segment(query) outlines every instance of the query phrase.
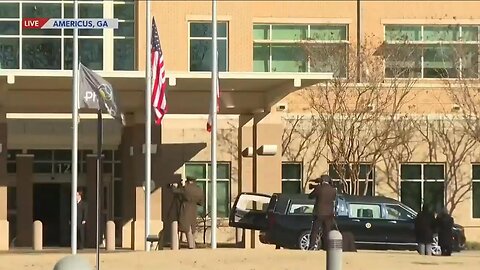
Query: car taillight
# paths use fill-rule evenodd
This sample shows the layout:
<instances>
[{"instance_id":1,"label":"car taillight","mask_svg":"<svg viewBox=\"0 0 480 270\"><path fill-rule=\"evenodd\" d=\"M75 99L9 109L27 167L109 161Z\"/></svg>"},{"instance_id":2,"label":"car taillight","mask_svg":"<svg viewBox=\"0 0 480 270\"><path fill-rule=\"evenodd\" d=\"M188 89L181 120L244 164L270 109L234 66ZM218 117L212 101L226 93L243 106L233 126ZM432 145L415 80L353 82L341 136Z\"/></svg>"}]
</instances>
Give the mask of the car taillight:
<instances>
[{"instance_id":1,"label":"car taillight","mask_svg":"<svg viewBox=\"0 0 480 270\"><path fill-rule=\"evenodd\" d=\"M268 224L269 229L273 228L273 225L274 227L276 221L273 212L270 212L267 214Z\"/></svg>"}]
</instances>

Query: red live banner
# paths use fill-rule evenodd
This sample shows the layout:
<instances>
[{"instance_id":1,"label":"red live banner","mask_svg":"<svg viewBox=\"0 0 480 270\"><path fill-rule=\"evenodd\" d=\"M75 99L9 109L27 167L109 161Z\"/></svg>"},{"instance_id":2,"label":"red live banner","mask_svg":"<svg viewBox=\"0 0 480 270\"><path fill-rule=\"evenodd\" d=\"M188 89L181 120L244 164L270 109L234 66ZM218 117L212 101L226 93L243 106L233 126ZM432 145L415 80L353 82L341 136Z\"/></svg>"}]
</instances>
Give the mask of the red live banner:
<instances>
[{"instance_id":1,"label":"red live banner","mask_svg":"<svg viewBox=\"0 0 480 270\"><path fill-rule=\"evenodd\" d=\"M40 29L46 24L49 19L47 18L23 18L22 21L22 27L25 29Z\"/></svg>"}]
</instances>

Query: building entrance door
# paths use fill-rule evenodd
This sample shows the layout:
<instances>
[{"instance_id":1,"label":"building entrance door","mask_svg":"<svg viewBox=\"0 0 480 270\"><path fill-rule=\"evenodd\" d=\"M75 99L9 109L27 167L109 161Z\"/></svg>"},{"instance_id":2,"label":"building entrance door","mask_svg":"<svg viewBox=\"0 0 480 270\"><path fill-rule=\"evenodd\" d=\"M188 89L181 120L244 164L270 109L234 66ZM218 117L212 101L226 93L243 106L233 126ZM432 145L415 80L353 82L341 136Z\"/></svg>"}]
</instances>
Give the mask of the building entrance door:
<instances>
[{"instance_id":1,"label":"building entrance door","mask_svg":"<svg viewBox=\"0 0 480 270\"><path fill-rule=\"evenodd\" d=\"M68 246L69 224L69 220L70 192L68 184L54 183L35 183L33 186L33 214L34 220L40 220L43 225L43 244L45 247L58 246Z\"/></svg>"}]
</instances>

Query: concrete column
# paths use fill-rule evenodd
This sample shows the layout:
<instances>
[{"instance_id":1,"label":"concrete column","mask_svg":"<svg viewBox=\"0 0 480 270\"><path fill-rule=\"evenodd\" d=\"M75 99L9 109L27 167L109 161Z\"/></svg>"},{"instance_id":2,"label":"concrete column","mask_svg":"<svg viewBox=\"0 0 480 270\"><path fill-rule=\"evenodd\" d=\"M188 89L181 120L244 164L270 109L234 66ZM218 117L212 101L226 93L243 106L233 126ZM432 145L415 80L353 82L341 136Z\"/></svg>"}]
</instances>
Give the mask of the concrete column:
<instances>
[{"instance_id":1,"label":"concrete column","mask_svg":"<svg viewBox=\"0 0 480 270\"><path fill-rule=\"evenodd\" d=\"M7 213L7 187L6 174L7 144L7 129L6 116L4 111L0 110L0 250L8 250L9 246L9 235Z\"/></svg>"},{"instance_id":2,"label":"concrete column","mask_svg":"<svg viewBox=\"0 0 480 270\"><path fill-rule=\"evenodd\" d=\"M254 129L254 120L253 115L240 115L239 119L238 138L238 153L239 189L239 193L244 192L254 192L253 179L253 163L254 141L253 133ZM244 248L250 248L254 247L255 237L255 231L239 229L241 231L237 233L237 246Z\"/></svg>"},{"instance_id":3,"label":"concrete column","mask_svg":"<svg viewBox=\"0 0 480 270\"><path fill-rule=\"evenodd\" d=\"M97 220L96 211L96 183L97 165L96 154L88 154L87 157L87 169L86 192L86 196L87 197L83 196L87 203L87 218L85 242L86 247L90 248L94 248L96 244L96 239L95 241L96 233L96 224ZM101 206L103 199L103 188L100 191L100 197L99 201ZM102 229L102 224L100 224L99 228ZM99 236L101 239L101 230Z\"/></svg>"},{"instance_id":4,"label":"concrete column","mask_svg":"<svg viewBox=\"0 0 480 270\"><path fill-rule=\"evenodd\" d=\"M122 207L122 248L132 248L131 241L131 230L133 222L134 216L134 207L133 202L135 197L134 188L133 176L134 174L132 162L133 158L133 155L131 155L131 149L133 152L133 147L131 144L133 133L133 127L130 125L122 127L122 133L121 142L119 148L121 154L122 170L122 198L123 202Z\"/></svg>"},{"instance_id":5,"label":"concrete column","mask_svg":"<svg viewBox=\"0 0 480 270\"><path fill-rule=\"evenodd\" d=\"M282 150L282 139L283 127L279 113L264 113L255 115L254 120L254 146L255 150L254 159L254 192L270 194L277 192L281 192L281 170L282 158L281 154ZM262 147L267 145L276 146L277 149L275 155L269 155L261 154Z\"/></svg>"},{"instance_id":6,"label":"concrete column","mask_svg":"<svg viewBox=\"0 0 480 270\"><path fill-rule=\"evenodd\" d=\"M38 251L42 250L43 248L43 225L41 221L40 220L36 220L33 224L33 250Z\"/></svg>"},{"instance_id":7,"label":"concrete column","mask_svg":"<svg viewBox=\"0 0 480 270\"><path fill-rule=\"evenodd\" d=\"M135 250L144 250L145 242L144 236L145 220L145 193L144 189L145 173L145 145L145 125L136 123L134 126L132 142L133 148L133 156L134 176L133 176L135 195L135 215L133 227L133 231L132 248ZM150 222L151 234L158 234L163 229L162 214L162 191L159 176L161 169L160 164L160 157L158 153L152 153L152 157L151 161L152 167L152 179L154 182L154 187L152 184L151 203L151 218ZM152 126L152 144L156 144L158 150L161 141L160 134L160 128L156 126Z\"/></svg>"},{"instance_id":8,"label":"concrete column","mask_svg":"<svg viewBox=\"0 0 480 270\"><path fill-rule=\"evenodd\" d=\"M106 250L109 251L114 251L115 249L115 224L113 221L109 220L106 224Z\"/></svg>"},{"instance_id":9,"label":"concrete column","mask_svg":"<svg viewBox=\"0 0 480 270\"><path fill-rule=\"evenodd\" d=\"M281 191L282 139L283 127L279 113L263 113L254 115L253 144L254 144L253 173L253 192L268 194L276 193ZM272 248L274 246L261 244L257 235L252 236L251 245L254 248L258 247L267 248L265 247ZM272 146L277 148L275 154L268 154L262 153L264 148L271 148Z\"/></svg>"},{"instance_id":10,"label":"concrete column","mask_svg":"<svg viewBox=\"0 0 480 270\"><path fill-rule=\"evenodd\" d=\"M144 118L141 113L137 113L131 119L127 119L127 126L123 128L122 140L121 144L123 172L124 201L130 203L124 203L124 207L123 211L124 217L124 222L122 232L122 246L137 250L144 250L145 206L145 195L144 191L145 171L145 155L144 151L145 147L145 131ZM157 234L163 229L162 214L162 192L160 180L160 175L162 171L160 164L160 154L152 152L152 179L155 185L152 185L151 204L151 221L150 219L151 234ZM160 148L160 127L152 126L152 144L157 144L157 152Z\"/></svg>"},{"instance_id":11,"label":"concrete column","mask_svg":"<svg viewBox=\"0 0 480 270\"><path fill-rule=\"evenodd\" d=\"M17 199L17 232L16 245L22 247L32 247L33 206L33 155L25 154L18 154L16 158L17 166L16 179L17 189L16 187Z\"/></svg>"}]
</instances>

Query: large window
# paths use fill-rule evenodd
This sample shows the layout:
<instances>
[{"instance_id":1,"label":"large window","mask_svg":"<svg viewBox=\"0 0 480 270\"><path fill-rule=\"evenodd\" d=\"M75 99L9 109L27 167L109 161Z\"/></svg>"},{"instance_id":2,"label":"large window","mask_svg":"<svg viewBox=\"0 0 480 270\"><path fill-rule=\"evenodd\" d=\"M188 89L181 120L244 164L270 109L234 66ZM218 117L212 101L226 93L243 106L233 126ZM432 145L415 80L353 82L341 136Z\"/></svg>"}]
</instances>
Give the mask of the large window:
<instances>
[{"instance_id":1,"label":"large window","mask_svg":"<svg viewBox=\"0 0 480 270\"><path fill-rule=\"evenodd\" d=\"M56 150L30 149L32 150L27 150L27 154L31 154L34 155L33 166L33 173L38 174L46 174L54 176L57 175L64 175L71 174L72 154L71 150ZM90 150L80 150L79 152L78 161L79 165L78 170L79 173L86 173L86 161L87 155L93 152Z\"/></svg>"},{"instance_id":2,"label":"large window","mask_svg":"<svg viewBox=\"0 0 480 270\"><path fill-rule=\"evenodd\" d=\"M190 163L186 163L184 168L186 177L191 177L196 178L197 185L202 188L204 195L204 204L202 207L198 206L198 214L202 216L211 215L211 202L210 198L211 194L211 164L206 162L194 162ZM230 181L231 177L230 170L230 163L217 162L217 217L228 217L230 209Z\"/></svg>"},{"instance_id":3,"label":"large window","mask_svg":"<svg viewBox=\"0 0 480 270\"><path fill-rule=\"evenodd\" d=\"M105 150L102 152L103 156L102 164L104 177L107 176L111 177L107 180L111 183L109 191L111 193L104 197L103 207L105 211L111 210L108 214L113 216L116 221L120 220L122 217L122 182L121 159L120 152L115 150ZM110 202L107 200L110 198Z\"/></svg>"},{"instance_id":4,"label":"large window","mask_svg":"<svg viewBox=\"0 0 480 270\"><path fill-rule=\"evenodd\" d=\"M480 164L473 164L472 167L472 217L475 218L480 218Z\"/></svg>"},{"instance_id":5,"label":"large window","mask_svg":"<svg viewBox=\"0 0 480 270\"><path fill-rule=\"evenodd\" d=\"M302 164L298 163L284 162L282 165L282 193L298 194L302 192Z\"/></svg>"},{"instance_id":6,"label":"large window","mask_svg":"<svg viewBox=\"0 0 480 270\"><path fill-rule=\"evenodd\" d=\"M345 71L344 67L346 62L348 43L348 25L337 25L273 24L257 24L253 26L253 70L256 72L333 72L337 75L342 75ZM307 40L311 40L311 46L307 48L301 45ZM307 53L311 55L311 58L307 57Z\"/></svg>"},{"instance_id":7,"label":"large window","mask_svg":"<svg viewBox=\"0 0 480 270\"><path fill-rule=\"evenodd\" d=\"M478 78L479 36L479 28L475 25L385 25L385 40L388 45L385 70L387 77L406 77L429 78L455 78L460 76L466 78Z\"/></svg>"},{"instance_id":8,"label":"large window","mask_svg":"<svg viewBox=\"0 0 480 270\"><path fill-rule=\"evenodd\" d=\"M135 70L135 53L131 53L135 51L135 4L133 0L131 0L123 3L119 1L114 3L114 18L119 19L119 28L114 30L114 70Z\"/></svg>"},{"instance_id":9,"label":"large window","mask_svg":"<svg viewBox=\"0 0 480 270\"><path fill-rule=\"evenodd\" d=\"M439 211L444 205L444 193L445 171L444 164L401 164L401 201L408 206L417 211L421 209L422 205L425 205L433 211Z\"/></svg>"},{"instance_id":10,"label":"large window","mask_svg":"<svg viewBox=\"0 0 480 270\"><path fill-rule=\"evenodd\" d=\"M374 167L370 164L365 164L353 165L349 166L346 164L329 164L329 175L332 179L338 191L349 194L355 194L372 196L375 194L374 191L375 186L374 182L375 176ZM354 173L358 174L357 181L352 181L352 174Z\"/></svg>"},{"instance_id":11,"label":"large window","mask_svg":"<svg viewBox=\"0 0 480 270\"><path fill-rule=\"evenodd\" d=\"M21 24L22 18L73 18L73 1L0 1L0 69L33 69L66 70L72 69L73 61L73 29L22 29ZM108 31L101 29L87 29L79 30L79 58L82 63L94 70L105 70L104 59L113 59L115 69L134 69L133 60L135 53L133 45L133 16L134 2L130 0L125 1L79 0L79 18L104 18L106 14L111 14L120 20L119 29L114 30L114 44L106 46L104 40L113 37ZM112 56L104 58L104 54Z\"/></svg>"},{"instance_id":12,"label":"large window","mask_svg":"<svg viewBox=\"0 0 480 270\"><path fill-rule=\"evenodd\" d=\"M212 24L209 22L190 22L189 27L190 71L212 71ZM228 22L218 22L217 29L218 69L220 71L228 71Z\"/></svg>"}]
</instances>

